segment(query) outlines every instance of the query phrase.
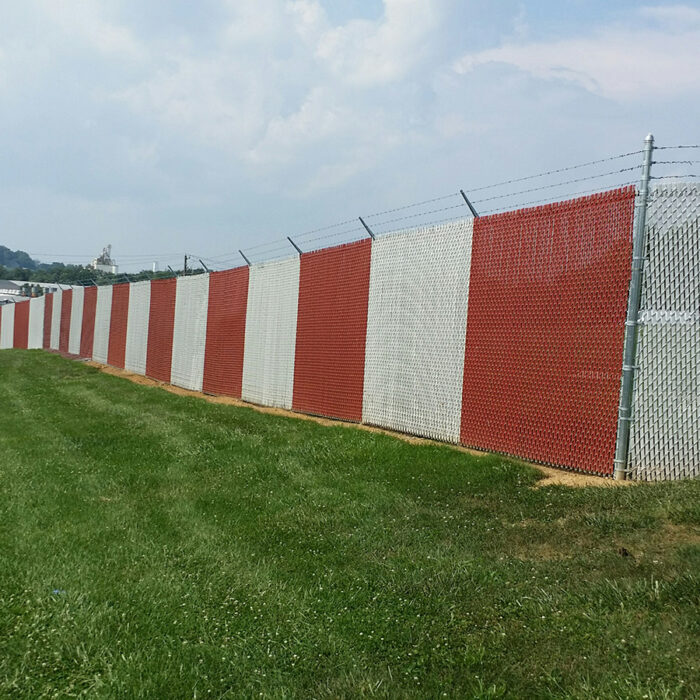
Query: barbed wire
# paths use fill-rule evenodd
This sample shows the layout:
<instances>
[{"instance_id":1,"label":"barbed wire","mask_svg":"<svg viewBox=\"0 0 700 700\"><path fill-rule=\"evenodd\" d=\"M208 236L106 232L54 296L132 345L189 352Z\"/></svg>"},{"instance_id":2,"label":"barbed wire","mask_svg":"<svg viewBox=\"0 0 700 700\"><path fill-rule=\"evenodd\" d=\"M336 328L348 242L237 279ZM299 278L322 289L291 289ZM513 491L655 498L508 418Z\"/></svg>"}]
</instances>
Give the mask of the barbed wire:
<instances>
[{"instance_id":1,"label":"barbed wire","mask_svg":"<svg viewBox=\"0 0 700 700\"><path fill-rule=\"evenodd\" d=\"M459 208L462 209L467 205L463 200L461 203L447 207L432 210L404 216L377 223L372 225L380 226L401 221L441 212Z\"/></svg>"},{"instance_id":2,"label":"barbed wire","mask_svg":"<svg viewBox=\"0 0 700 700\"><path fill-rule=\"evenodd\" d=\"M493 183L468 190L470 194L476 192L543 177L625 158L641 154L644 150L636 150L569 166L549 170L534 174ZM381 216L461 196L460 191L447 194L416 202L380 211L361 215L366 219L371 219ZM290 234L295 241L304 240L307 236L354 223L358 219L350 219L295 234ZM275 239L275 240L256 244L251 246L246 246L244 252L260 251L278 243L284 239ZM221 255L211 256L211 260L224 260L235 259L239 257L239 251L231 251ZM407 216L391 220L393 222L429 214L430 212ZM552 186L563 186L577 180L550 185ZM500 197L514 196L520 193L511 193ZM320 240L327 237L316 237L310 240ZM389 222L384 222L372 226L380 226ZM607 173L595 177L602 177L608 175ZM464 205L460 204L453 207L458 208ZM641 168L641 164L633 169ZM490 200L484 198L481 202ZM534 189L525 191L536 191ZM331 238L338 236L327 236Z\"/></svg>"},{"instance_id":3,"label":"barbed wire","mask_svg":"<svg viewBox=\"0 0 700 700\"><path fill-rule=\"evenodd\" d=\"M515 192L492 196L487 198L475 201L476 204L494 200L542 190L549 189L594 179L618 174L641 169L641 165L625 168L615 171L578 178L559 183L544 185Z\"/></svg>"},{"instance_id":4,"label":"barbed wire","mask_svg":"<svg viewBox=\"0 0 700 700\"><path fill-rule=\"evenodd\" d=\"M460 196L459 192L455 192L449 194L437 197L431 199L386 210L370 214L365 215L365 218L373 218L379 216L404 210L418 206L421 206L439 201L445 200L455 196Z\"/></svg>"},{"instance_id":5,"label":"barbed wire","mask_svg":"<svg viewBox=\"0 0 700 700\"><path fill-rule=\"evenodd\" d=\"M552 184L544 185L515 192L510 192L479 200L474 203L481 203L509 197L516 197L523 194L567 185L641 169L641 164L630 167ZM380 228L392 223L428 216L432 214L464 207L466 203L459 204L416 213L372 224L374 233L385 234L388 230L379 230ZM484 191L487 188L524 180L573 169L583 167L642 153L642 150L633 152L559 169L524 178L518 178L477 189ZM460 193L453 193L413 204L397 207L372 214L364 215L364 218L370 219L381 214L400 211L438 201L442 201L460 195ZM328 240L352 233L364 233L363 229L356 227L347 231L343 231L336 234L317 236L305 242ZM421 225L430 225L451 220L455 217L449 217L425 222ZM261 244L253 248L247 247L246 252L265 247ZM600 187L595 189L585 191L589 193L599 191ZM277 248L266 252L272 253L281 249ZM301 235L295 235L294 240L300 239ZM541 199L536 201L540 203L549 200ZM518 207L527 206L526 203L517 205ZM348 223L355 220L350 220L343 223ZM328 230L328 228L315 230ZM231 259L229 254L226 259ZM501 209L488 210L497 211Z\"/></svg>"},{"instance_id":6,"label":"barbed wire","mask_svg":"<svg viewBox=\"0 0 700 700\"><path fill-rule=\"evenodd\" d=\"M308 239L303 242L307 243L319 240L324 240L329 239L336 238L342 235L348 235L354 233L363 233L366 237L366 232L364 228L360 227L356 227L346 231L340 232L326 236L319 236L314 238Z\"/></svg>"},{"instance_id":7,"label":"barbed wire","mask_svg":"<svg viewBox=\"0 0 700 700\"><path fill-rule=\"evenodd\" d=\"M490 185L487 185L476 188L470 188L467 192L473 193L489 189L508 184L512 184L550 175L590 166L636 155L642 154L644 150L639 150L630 152L571 166L547 171L533 175L515 178Z\"/></svg>"},{"instance_id":8,"label":"barbed wire","mask_svg":"<svg viewBox=\"0 0 700 700\"><path fill-rule=\"evenodd\" d=\"M520 203L513 207L512 206L481 211L479 216L502 212L517 211L521 209L535 204L564 202L572 198L601 192L601 187L559 195L552 201L552 197ZM421 223L421 226L430 226L442 223L462 220L452 217L448 217L427 221ZM382 236L398 232L395 228L383 231L374 231ZM620 188L635 185L637 181L627 181L629 182L620 183L615 186Z\"/></svg>"},{"instance_id":9,"label":"barbed wire","mask_svg":"<svg viewBox=\"0 0 700 700\"><path fill-rule=\"evenodd\" d=\"M519 196L521 194L564 186L570 184L637 170L641 165L631 167L548 185L541 186L484 199L480 202ZM378 235L383 235L397 231L393 228L383 228L392 223L429 216L433 214L465 207L465 203L461 203L391 219L373 224L373 232ZM265 262L284 257L286 253L293 255L290 245L280 239L268 243L246 248L246 254L255 249L262 253L263 259L255 262ZM519 208L551 201L554 196L558 200L600 192L601 187L586 190L554 195L546 198L517 203L515 206ZM302 242L308 243L327 241L354 234L366 234L365 230L359 226L338 232L309 238ZM240 260L240 252L214 257L196 256L216 267L224 269L227 263ZM456 220L454 216L450 216L421 222L422 227ZM508 206L484 210L480 214L490 214L515 208ZM621 187L634 184L633 180L616 185ZM426 200L422 203L448 198L452 196ZM393 209L394 212L408 207L402 207ZM296 235L293 240L297 241L300 236ZM319 249L315 247L305 252ZM351 219L347 223L356 221Z\"/></svg>"},{"instance_id":10,"label":"barbed wire","mask_svg":"<svg viewBox=\"0 0 700 700\"><path fill-rule=\"evenodd\" d=\"M485 210L479 214L483 215L518 210L533 205L545 203L553 203L567 200L574 197L578 197L601 192L600 186L596 188L574 192L559 196L553 202L551 197L519 203L516 205L517 209L513 209L511 206ZM615 186L620 188L635 185L637 181L630 181L618 184Z\"/></svg>"},{"instance_id":11,"label":"barbed wire","mask_svg":"<svg viewBox=\"0 0 700 700\"><path fill-rule=\"evenodd\" d=\"M357 217L291 235L292 239L304 246L322 241L329 241L344 237L358 239L367 232L357 225ZM480 186L472 189L465 189L470 198L475 193L594 166L642 154L642 149L598 159ZM477 205L509 198L515 200L525 194L564 187L572 184L609 177L638 170L642 168L641 163L631 167L569 179L564 181L544 184L515 191L504 192L472 201ZM290 244L282 237L245 247L243 253L259 262L275 259L292 252ZM463 208L467 202L410 213L383 221L372 221L372 232L382 235L395 230L385 228L393 224L414 219L425 219L435 214ZM459 197L462 192L454 192L428 199L363 215L365 219L372 220L385 215L417 208ZM548 198L517 202L512 205L481 210L480 214L490 214L516 208L521 208L550 201L555 197L559 200L601 191L602 185L596 188L564 194L553 194ZM213 256L187 255L211 268L224 267L231 263L241 261L241 253L237 250ZM163 253L146 253L120 255L120 260L133 264L154 260L161 262L179 259L185 254ZM95 257L82 254L77 255L36 253L36 256L58 259L89 259ZM665 160L653 161L653 165L696 165L700 160ZM668 179L698 178L697 174L651 176L653 180ZM685 144L673 146L658 146L653 150L693 149L700 148L696 145ZM456 219L451 217L420 221L420 225L432 225ZM626 182L616 186L626 186L634 183ZM320 249L315 245L312 250Z\"/></svg>"}]
</instances>

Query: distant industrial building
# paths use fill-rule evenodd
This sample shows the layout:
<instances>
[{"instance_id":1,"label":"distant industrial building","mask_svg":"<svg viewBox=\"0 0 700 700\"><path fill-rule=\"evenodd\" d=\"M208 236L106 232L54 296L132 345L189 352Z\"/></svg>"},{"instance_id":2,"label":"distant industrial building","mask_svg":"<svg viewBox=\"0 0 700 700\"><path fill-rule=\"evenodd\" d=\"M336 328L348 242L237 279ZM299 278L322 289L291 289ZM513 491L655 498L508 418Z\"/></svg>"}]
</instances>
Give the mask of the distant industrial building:
<instances>
[{"instance_id":1,"label":"distant industrial building","mask_svg":"<svg viewBox=\"0 0 700 700\"><path fill-rule=\"evenodd\" d=\"M112 248L111 244L108 244L99 256L92 261L91 266L93 269L114 274L118 273L118 266L112 258L111 256Z\"/></svg>"}]
</instances>

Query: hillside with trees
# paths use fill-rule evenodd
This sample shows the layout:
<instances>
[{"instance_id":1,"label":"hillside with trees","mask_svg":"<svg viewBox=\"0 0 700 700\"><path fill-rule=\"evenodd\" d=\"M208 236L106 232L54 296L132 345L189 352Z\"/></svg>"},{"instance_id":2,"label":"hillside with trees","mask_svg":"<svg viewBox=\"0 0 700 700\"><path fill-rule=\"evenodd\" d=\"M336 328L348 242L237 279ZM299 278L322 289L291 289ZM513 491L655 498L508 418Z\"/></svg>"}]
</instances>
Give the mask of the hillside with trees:
<instances>
[{"instance_id":1,"label":"hillside with trees","mask_svg":"<svg viewBox=\"0 0 700 700\"><path fill-rule=\"evenodd\" d=\"M36 270L39 264L34 260L25 252L20 250L14 251L4 246L0 245L0 267L11 268L24 268L32 270Z\"/></svg>"},{"instance_id":2,"label":"hillside with trees","mask_svg":"<svg viewBox=\"0 0 700 700\"><path fill-rule=\"evenodd\" d=\"M120 282L169 277L173 276L173 272L169 271L153 272L147 270L126 274L122 273L114 274L98 270L81 265L67 265L58 262L48 263L42 263L33 259L25 251L14 251L4 246L0 246L0 279L5 279L18 281L89 285L94 284L111 284ZM192 269L187 272L194 275L204 271L200 269ZM179 275L179 270L174 272Z\"/></svg>"}]
</instances>

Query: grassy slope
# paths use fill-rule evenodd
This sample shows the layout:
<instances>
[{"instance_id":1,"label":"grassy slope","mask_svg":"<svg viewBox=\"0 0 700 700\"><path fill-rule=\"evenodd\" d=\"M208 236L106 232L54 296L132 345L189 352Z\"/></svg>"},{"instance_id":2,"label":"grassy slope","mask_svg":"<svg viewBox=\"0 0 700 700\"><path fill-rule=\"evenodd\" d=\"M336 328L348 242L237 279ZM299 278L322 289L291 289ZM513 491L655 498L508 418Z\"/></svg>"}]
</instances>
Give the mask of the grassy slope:
<instances>
[{"instance_id":1,"label":"grassy slope","mask_svg":"<svg viewBox=\"0 0 700 700\"><path fill-rule=\"evenodd\" d=\"M387 436L261 414L249 409L214 405L133 384L42 352L0 352L0 694L30 698L86 694L90 697L488 697L691 697L700 693L698 601L700 482L613 489L527 488L538 480L534 470L499 457L476 458L444 447L414 446Z\"/></svg>"}]
</instances>

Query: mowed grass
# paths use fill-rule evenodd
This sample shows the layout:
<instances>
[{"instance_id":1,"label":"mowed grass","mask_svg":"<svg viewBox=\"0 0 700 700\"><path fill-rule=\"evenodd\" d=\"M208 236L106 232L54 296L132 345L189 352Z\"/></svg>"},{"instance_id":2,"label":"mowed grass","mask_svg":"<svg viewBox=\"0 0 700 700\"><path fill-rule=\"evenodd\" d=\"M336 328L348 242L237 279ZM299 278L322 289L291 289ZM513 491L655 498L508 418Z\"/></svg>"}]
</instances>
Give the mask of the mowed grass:
<instances>
[{"instance_id":1,"label":"mowed grass","mask_svg":"<svg viewBox=\"0 0 700 700\"><path fill-rule=\"evenodd\" d=\"M448 447L412 445L389 436L209 403L134 384L43 352L2 351L0 357L0 695L11 698L77 697L148 698L562 697L579 698L691 698L700 695L699 662L700 482L613 488L532 487L540 476L533 468L496 456L474 457Z\"/></svg>"}]
</instances>

